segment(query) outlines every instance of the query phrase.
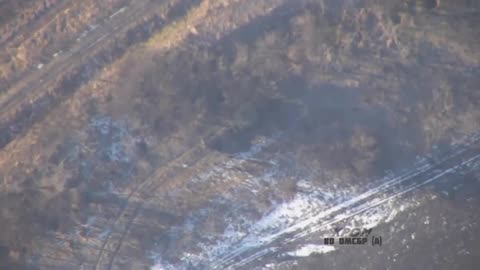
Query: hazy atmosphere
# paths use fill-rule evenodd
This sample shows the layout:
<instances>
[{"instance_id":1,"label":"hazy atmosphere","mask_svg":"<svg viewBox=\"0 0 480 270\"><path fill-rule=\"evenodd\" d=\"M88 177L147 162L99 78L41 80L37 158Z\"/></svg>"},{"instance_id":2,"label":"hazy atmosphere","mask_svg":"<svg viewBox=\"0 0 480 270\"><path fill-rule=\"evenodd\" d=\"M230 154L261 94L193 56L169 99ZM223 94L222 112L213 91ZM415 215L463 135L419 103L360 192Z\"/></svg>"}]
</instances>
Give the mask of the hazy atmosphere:
<instances>
[{"instance_id":1,"label":"hazy atmosphere","mask_svg":"<svg viewBox=\"0 0 480 270\"><path fill-rule=\"evenodd\" d=\"M475 270L480 263L480 81L480 1L474 0L0 0L0 270L243 270L398 269Z\"/></svg>"}]
</instances>

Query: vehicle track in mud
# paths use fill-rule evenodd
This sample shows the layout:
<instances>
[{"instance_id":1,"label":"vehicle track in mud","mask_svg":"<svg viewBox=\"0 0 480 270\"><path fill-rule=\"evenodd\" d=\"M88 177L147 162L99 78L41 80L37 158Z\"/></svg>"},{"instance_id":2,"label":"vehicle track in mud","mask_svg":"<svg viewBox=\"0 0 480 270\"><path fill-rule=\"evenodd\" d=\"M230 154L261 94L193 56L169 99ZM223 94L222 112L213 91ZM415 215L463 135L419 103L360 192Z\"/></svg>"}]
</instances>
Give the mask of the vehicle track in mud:
<instances>
[{"instance_id":1,"label":"vehicle track in mud","mask_svg":"<svg viewBox=\"0 0 480 270\"><path fill-rule=\"evenodd\" d=\"M186 152L181 153L161 167L157 168L152 172L142 181L132 188L126 197L126 206L117 214L113 220L105 226L111 231L106 238L100 245L98 254L92 269L111 269L114 261L119 251L126 236L129 232L134 221L145 203L148 202L149 198L154 197L156 190L170 180L165 180L163 176L168 176L168 178L190 172L180 168L177 164L189 164L189 167L205 160L210 156L215 156L216 152L205 145L211 145L211 142L221 137L233 129L231 127L221 126L213 130L209 130L200 143L193 146ZM115 228L117 224L126 224L126 228L118 232ZM133 202L133 199L140 194L140 202ZM237 108L237 112L240 108L240 107Z\"/></svg>"},{"instance_id":2,"label":"vehicle track in mud","mask_svg":"<svg viewBox=\"0 0 480 270\"><path fill-rule=\"evenodd\" d=\"M370 189L350 199L335 205L323 211L319 214L307 217L299 222L274 234L258 239L258 244L253 247L242 247L242 242L238 243L241 248L234 249L217 260L209 263L211 269L245 269L258 260L267 256L274 256L282 252L284 246L296 243L315 233L324 231L330 226L379 206L396 198L415 191L447 175L466 172L473 170L477 167L480 160L480 133L476 133L470 137L466 139L464 144L452 147L451 152L431 162L421 162L412 169L399 173L398 176L387 177L377 182L378 186Z\"/></svg>"},{"instance_id":3,"label":"vehicle track in mud","mask_svg":"<svg viewBox=\"0 0 480 270\"><path fill-rule=\"evenodd\" d=\"M204 146L202 141L194 146L188 151L182 153L174 158L165 166L163 166L155 170L145 179L134 187L127 197L127 205L117 214L115 219L107 226L113 229L112 231L102 244L100 251L97 256L95 264L93 268L98 270L98 266L103 264L102 263L103 258L108 261L108 267L105 269L111 269L114 259L120 248L124 238L129 231L132 223L147 200L151 198L163 181L165 175L174 175L177 173L182 173L182 169L179 169L179 164L185 164L194 165L206 157L210 150ZM116 240L109 236L115 233L113 230L116 224L120 222L122 217L129 217L122 223L127 224L127 228L120 233ZM222 135L227 129L225 128L219 128L211 137L215 138ZM132 198L136 195L142 195L140 202L136 204L131 202ZM114 250L113 251L106 246L113 241ZM112 253L111 256L105 255L107 250ZM156 183L157 184L153 187L152 185ZM160 180L160 184L156 182ZM168 171L173 169L173 172Z\"/></svg>"}]
</instances>

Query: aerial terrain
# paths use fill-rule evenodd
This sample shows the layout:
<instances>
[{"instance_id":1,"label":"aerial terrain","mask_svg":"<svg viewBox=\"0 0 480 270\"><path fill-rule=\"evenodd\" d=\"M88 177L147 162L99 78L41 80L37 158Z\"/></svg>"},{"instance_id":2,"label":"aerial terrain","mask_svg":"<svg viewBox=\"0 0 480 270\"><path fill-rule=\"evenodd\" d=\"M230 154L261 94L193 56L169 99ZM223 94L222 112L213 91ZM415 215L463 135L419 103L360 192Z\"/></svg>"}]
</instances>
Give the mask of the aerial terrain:
<instances>
[{"instance_id":1,"label":"aerial terrain","mask_svg":"<svg viewBox=\"0 0 480 270\"><path fill-rule=\"evenodd\" d=\"M480 263L480 43L480 1L472 0L0 0L0 270L169 270L252 269L256 270L389 269L474 270ZM329 245L324 239L347 235L353 228L368 232L366 245ZM381 246L372 244L381 238Z\"/></svg>"}]
</instances>

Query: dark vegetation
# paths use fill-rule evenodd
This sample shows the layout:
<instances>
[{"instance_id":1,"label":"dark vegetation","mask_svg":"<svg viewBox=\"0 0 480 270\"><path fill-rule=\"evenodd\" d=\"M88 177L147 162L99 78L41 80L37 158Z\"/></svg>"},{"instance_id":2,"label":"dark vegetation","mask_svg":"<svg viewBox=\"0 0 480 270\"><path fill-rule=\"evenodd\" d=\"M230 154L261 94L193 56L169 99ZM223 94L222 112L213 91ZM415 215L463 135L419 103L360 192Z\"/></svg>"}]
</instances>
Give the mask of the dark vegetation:
<instances>
[{"instance_id":1,"label":"dark vegetation","mask_svg":"<svg viewBox=\"0 0 480 270\"><path fill-rule=\"evenodd\" d=\"M17 17L20 12L29 7L36 1L33 0L1 0L0 3L0 27L4 24Z\"/></svg>"},{"instance_id":2,"label":"dark vegetation","mask_svg":"<svg viewBox=\"0 0 480 270\"><path fill-rule=\"evenodd\" d=\"M421 36L417 42L411 29L405 30L405 44L410 50L406 60L400 53L402 44L386 49L385 44L372 30L381 19L372 14L364 25L356 27L349 17L342 18L342 10L334 8L340 1L327 1L331 7L325 11L316 0L303 8L291 3L236 30L209 47L197 44L193 38L177 48L161 54L152 52L127 66L124 79L126 86L109 94L107 100L93 99L84 107L89 118L96 119L108 105L117 106L132 118L140 122L139 132L158 138L166 137L193 123L206 129L215 126L229 126L227 133L208 142L207 146L216 151L233 154L248 150L254 138L260 135L269 136L278 131L288 131L295 142L302 147L305 159L313 164L326 164L332 168L346 168L361 176L377 175L387 168L400 168L417 153L427 152L430 146L457 127L456 114L469 114L475 102L475 78L480 78L478 68L468 71L456 62L449 62L448 52L433 48L432 42ZM6 172L24 185L23 192L0 195L1 212L0 219L6 232L0 235L0 259L14 256L19 251L23 257L32 241L46 232L66 232L80 208L101 205L114 214L125 203L123 199L108 193L108 180L112 179L122 189L135 176L137 165L113 160L107 153L107 148L122 141L109 141L119 131L112 128L106 137L92 130L86 139L70 138L59 144L49 159L49 166L25 173L21 170ZM147 39L155 28L160 28L165 22L156 17L129 32L111 48L99 51L93 58L61 81L54 92L37 101L47 107L33 113L30 104L14 119L1 127L0 147L4 147L45 115L49 108L57 105L97 72L125 53L128 47ZM384 24L400 25L402 12L436 9L435 1L405 1L406 5L396 2L372 1L384 9L388 17ZM37 184L54 174L56 170L67 170L72 173L66 178L61 191L52 198L45 198L50 187ZM151 161L157 158L168 160L169 153L152 154L148 141L141 139L135 143L135 156ZM170 225L179 222L177 216L159 211L159 215ZM84 144L95 150L81 152L73 158L69 154L75 147ZM442 61L459 67L454 70L444 68ZM134 231L138 238L147 238L139 231ZM345 83L346 79L355 79L358 83ZM453 91L452 82L461 90ZM465 91L474 98L465 99ZM451 84L443 82L442 77L448 78ZM439 57L431 59L432 52Z\"/></svg>"}]
</instances>

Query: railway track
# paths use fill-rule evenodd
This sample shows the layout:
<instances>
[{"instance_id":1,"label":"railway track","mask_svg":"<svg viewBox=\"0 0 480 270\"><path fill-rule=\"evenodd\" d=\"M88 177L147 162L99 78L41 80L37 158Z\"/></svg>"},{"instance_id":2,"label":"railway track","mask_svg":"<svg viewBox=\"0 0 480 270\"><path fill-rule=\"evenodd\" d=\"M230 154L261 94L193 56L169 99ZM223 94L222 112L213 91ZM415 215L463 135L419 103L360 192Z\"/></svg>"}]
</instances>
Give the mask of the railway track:
<instances>
[{"instance_id":1,"label":"railway track","mask_svg":"<svg viewBox=\"0 0 480 270\"><path fill-rule=\"evenodd\" d=\"M98 63L92 57L104 54L119 54L110 50L119 49L121 54L125 53L125 48L118 48L117 44L113 49L105 49L105 47L119 39L125 39L130 30L138 26L154 24L156 28L163 26L164 21L156 15L159 9L159 3L151 0L135 1L135 6L124 7L123 11L113 17L103 25L93 30L79 41L70 51L60 55L40 70L37 70L18 83L0 98L0 124L2 136L0 140L0 148L4 147L45 115L52 107L77 88L87 76L89 80L93 75L88 69L93 66L97 70L103 67L106 63ZM166 3L174 6L184 2L176 1ZM112 61L112 57L104 61ZM128 45L133 46L136 42Z\"/></svg>"},{"instance_id":2,"label":"railway track","mask_svg":"<svg viewBox=\"0 0 480 270\"><path fill-rule=\"evenodd\" d=\"M80 2L76 1L70 0L62 0L59 4L55 5L50 9L46 11L47 12L43 16L36 20L34 20L22 26L19 30L15 32L7 38L0 42L0 50L4 50L9 47L16 47L20 44L32 38L34 34L40 31L48 26L61 14L65 12ZM15 34L18 32L20 34Z\"/></svg>"},{"instance_id":3,"label":"railway track","mask_svg":"<svg viewBox=\"0 0 480 270\"><path fill-rule=\"evenodd\" d=\"M27 99L31 101L44 94L60 74L67 72L76 66L81 65L83 60L88 57L88 53L97 49L90 45L94 42L99 47L104 43L108 42L110 37L113 37L120 32L129 28L131 24L140 18L149 15L148 11L154 12L150 6L151 2L145 0L143 1L136 1L134 6L122 15L120 20L115 21L113 25L108 22L91 33L78 43L68 52L55 59L44 67L25 78L12 87L7 92L6 97L2 97L0 104L0 119L7 119L8 113Z\"/></svg>"}]
</instances>

